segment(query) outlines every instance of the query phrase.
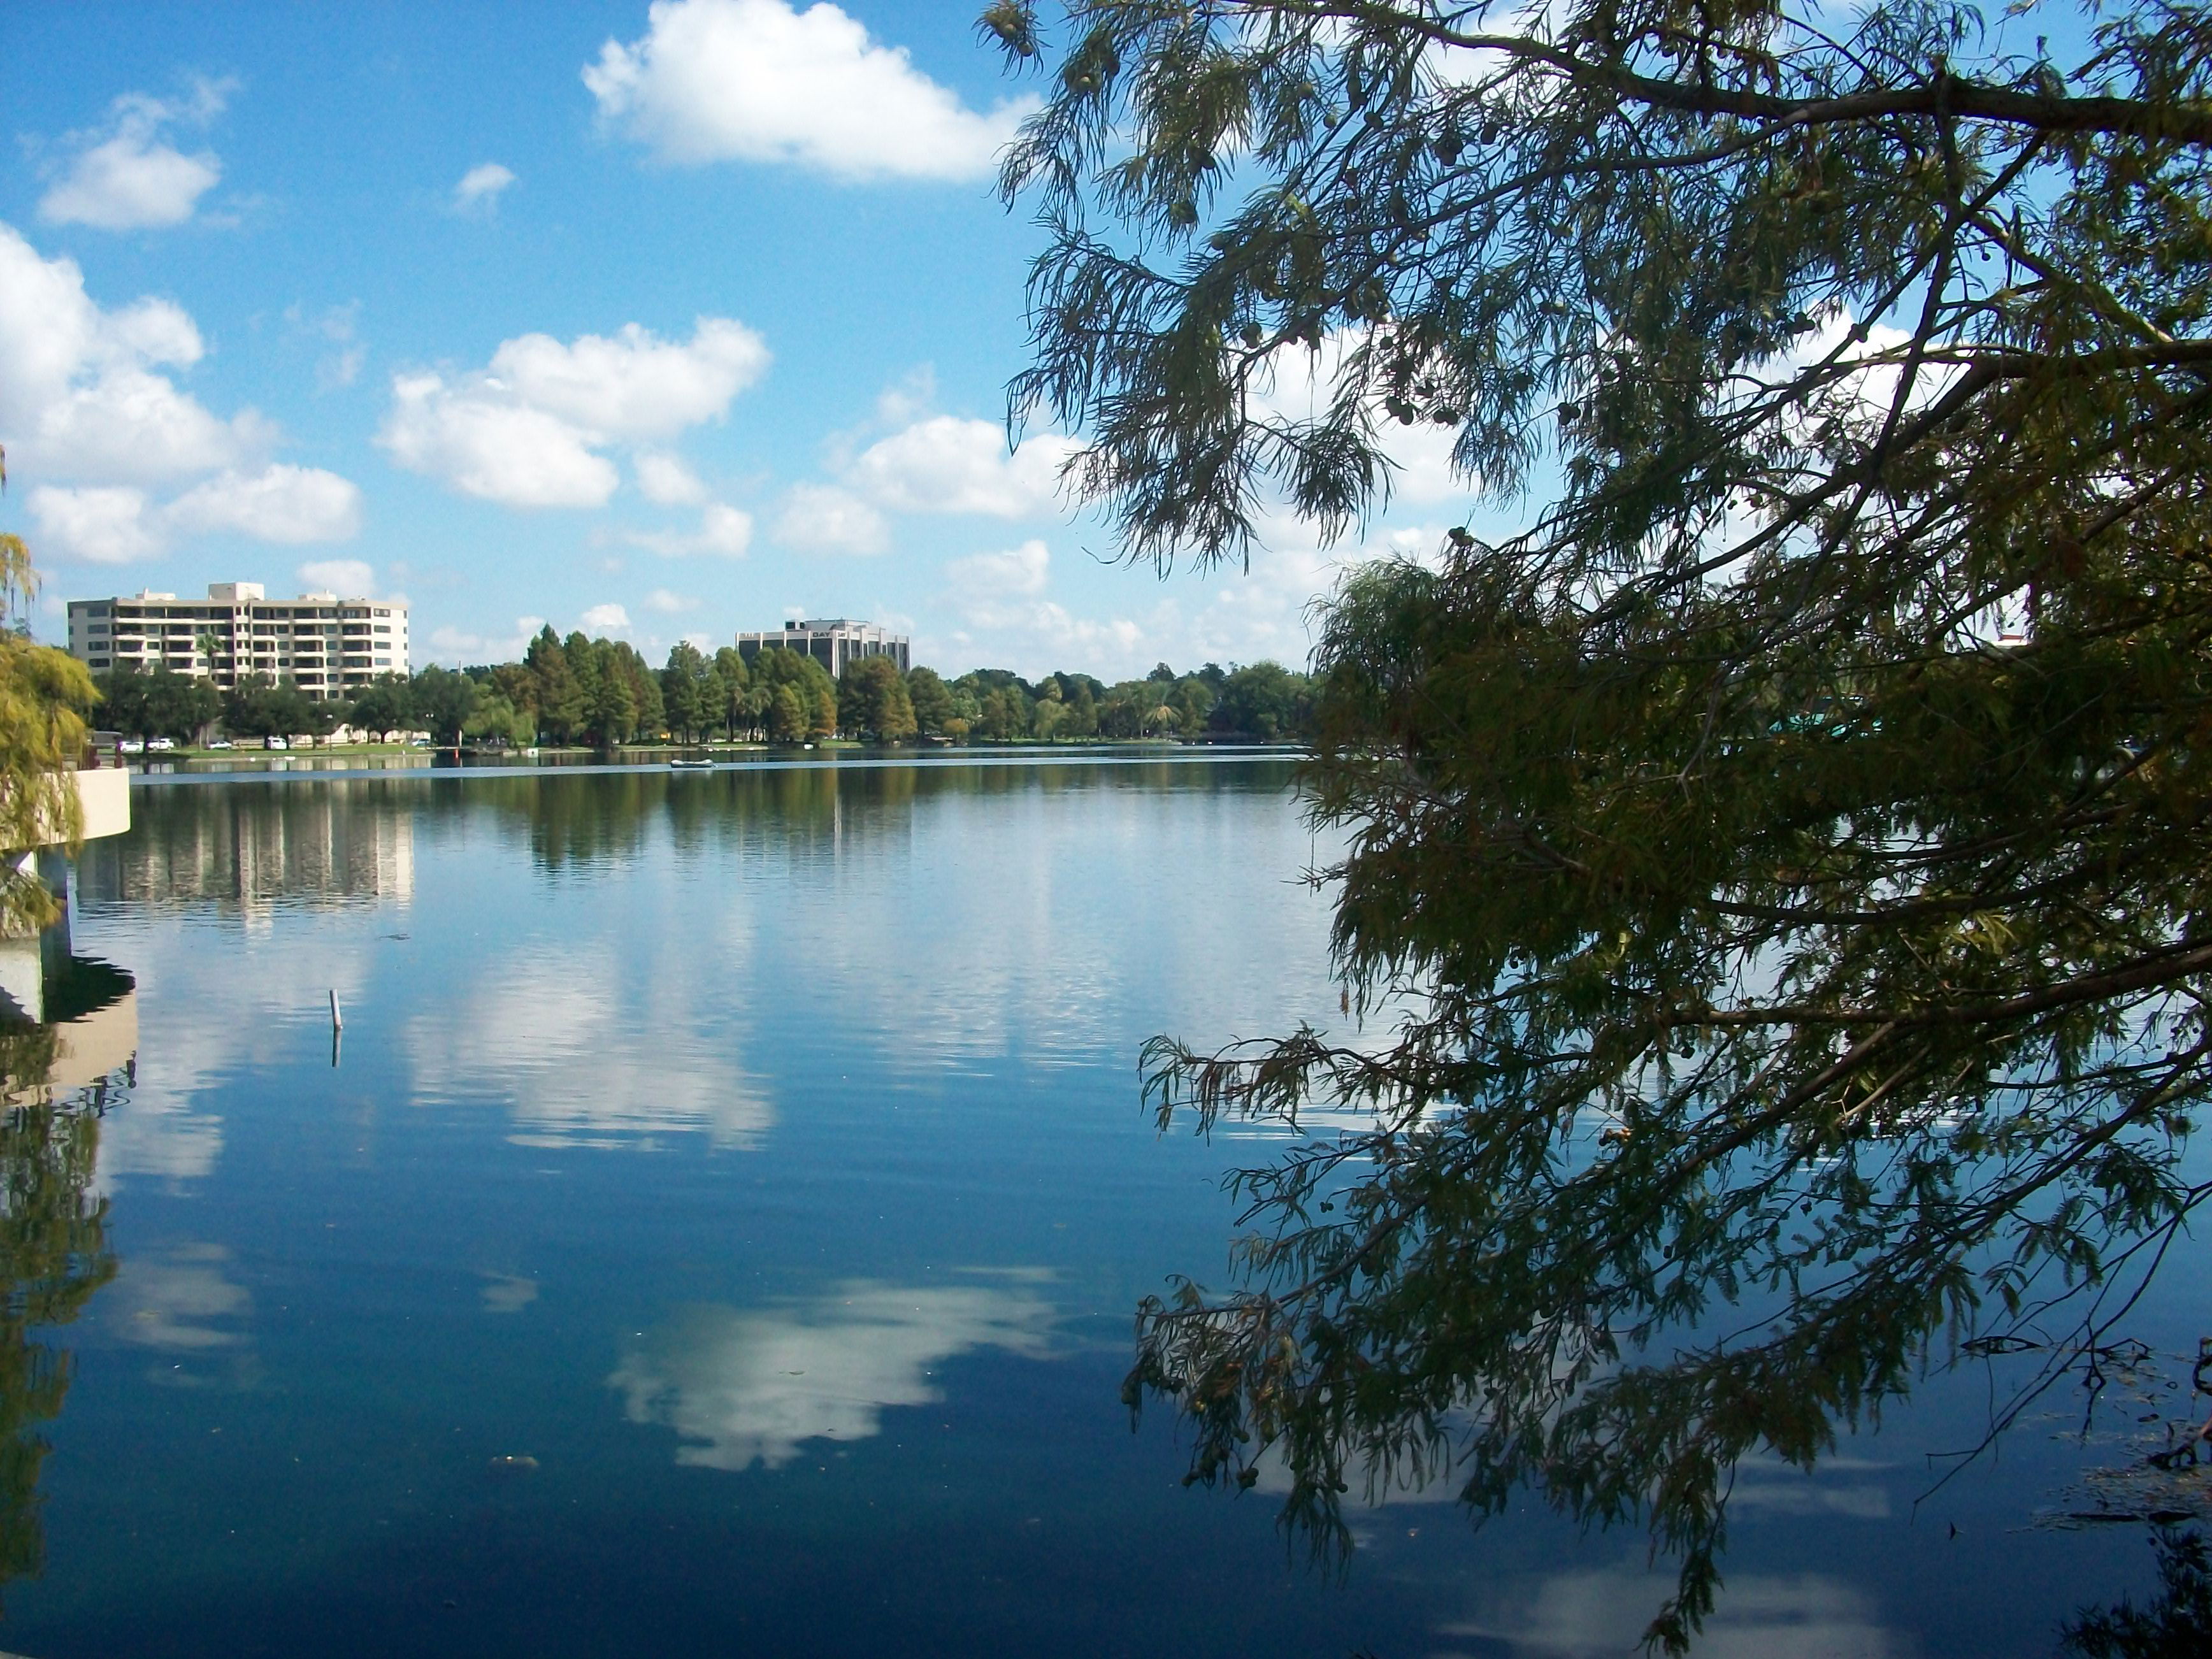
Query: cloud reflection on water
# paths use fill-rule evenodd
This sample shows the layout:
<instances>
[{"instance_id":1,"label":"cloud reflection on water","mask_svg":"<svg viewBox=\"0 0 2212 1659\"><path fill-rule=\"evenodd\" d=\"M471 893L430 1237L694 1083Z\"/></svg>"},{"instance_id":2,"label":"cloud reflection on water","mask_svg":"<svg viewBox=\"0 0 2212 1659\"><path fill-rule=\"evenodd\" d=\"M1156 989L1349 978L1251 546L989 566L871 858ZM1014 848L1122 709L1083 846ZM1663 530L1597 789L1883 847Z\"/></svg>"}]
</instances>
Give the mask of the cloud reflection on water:
<instances>
[{"instance_id":1,"label":"cloud reflection on water","mask_svg":"<svg viewBox=\"0 0 2212 1659\"><path fill-rule=\"evenodd\" d=\"M251 1313L251 1293L225 1277L229 1251L214 1243L179 1243L157 1253L131 1256L125 1261L116 1281L111 1316L122 1340L135 1344L174 1351L196 1352L236 1346L246 1340L246 1334L228 1322L245 1319Z\"/></svg>"},{"instance_id":2,"label":"cloud reflection on water","mask_svg":"<svg viewBox=\"0 0 2212 1659\"><path fill-rule=\"evenodd\" d=\"M658 1000L578 973L574 959L507 962L497 977L459 999L420 1011L408 1024L405 1042L420 1091L425 1094L501 1096L509 1103L516 1145L548 1146L631 1146L655 1134L704 1131L718 1146L756 1149L775 1121L774 1107L744 1072L698 1043L703 1007L684 1007L674 988L692 983L705 999L714 987L732 982L717 965L655 963L641 982L670 988ZM671 1048L687 1042L700 1048L689 1056Z\"/></svg>"},{"instance_id":3,"label":"cloud reflection on water","mask_svg":"<svg viewBox=\"0 0 2212 1659\"><path fill-rule=\"evenodd\" d=\"M945 1360L988 1347L1032 1359L1051 1357L1054 1308L1018 1279L1012 1283L915 1287L864 1279L844 1281L817 1299L793 1305L745 1310L714 1305L695 1308L626 1355L608 1383L623 1393L629 1421L672 1427L678 1436L678 1463L736 1471L758 1464L773 1470L794 1460L810 1440L855 1441L880 1434L884 1410L941 1401L932 1369Z\"/></svg>"},{"instance_id":4,"label":"cloud reflection on water","mask_svg":"<svg viewBox=\"0 0 2212 1659\"><path fill-rule=\"evenodd\" d=\"M1694 1648L1699 1659L1899 1659L1915 1648L1882 1625L1871 1597L1854 1586L1827 1574L1731 1575ZM1640 1651L1643 1632L1673 1583L1670 1577L1624 1565L1614 1569L1566 1572L1547 1577L1517 1595L1502 1597L1495 1616L1443 1627L1444 1636L1480 1638L1481 1652L1504 1651L1523 1659L1611 1659Z\"/></svg>"}]
</instances>

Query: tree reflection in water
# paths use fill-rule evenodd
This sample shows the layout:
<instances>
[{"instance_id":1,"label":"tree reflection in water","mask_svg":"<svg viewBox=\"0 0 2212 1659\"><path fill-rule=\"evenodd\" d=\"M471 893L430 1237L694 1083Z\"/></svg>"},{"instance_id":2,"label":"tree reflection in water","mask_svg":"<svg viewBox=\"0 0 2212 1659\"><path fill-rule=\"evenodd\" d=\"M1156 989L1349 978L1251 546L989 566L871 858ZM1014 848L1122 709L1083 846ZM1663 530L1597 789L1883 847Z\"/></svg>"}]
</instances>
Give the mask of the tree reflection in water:
<instances>
[{"instance_id":1,"label":"tree reflection in water","mask_svg":"<svg viewBox=\"0 0 2212 1659\"><path fill-rule=\"evenodd\" d=\"M102 1117L129 1078L129 1062L113 1073L78 1081L71 1019L51 1024L0 1025L0 1586L41 1570L44 1551L38 1481L49 1444L40 1429L58 1417L75 1369L71 1352L44 1339L50 1329L71 1324L97 1291L114 1278L118 1266L107 1237L108 1200L91 1194ZM131 993L131 979L106 965L71 962L58 978L68 1003L58 1012L95 1015Z\"/></svg>"}]
</instances>

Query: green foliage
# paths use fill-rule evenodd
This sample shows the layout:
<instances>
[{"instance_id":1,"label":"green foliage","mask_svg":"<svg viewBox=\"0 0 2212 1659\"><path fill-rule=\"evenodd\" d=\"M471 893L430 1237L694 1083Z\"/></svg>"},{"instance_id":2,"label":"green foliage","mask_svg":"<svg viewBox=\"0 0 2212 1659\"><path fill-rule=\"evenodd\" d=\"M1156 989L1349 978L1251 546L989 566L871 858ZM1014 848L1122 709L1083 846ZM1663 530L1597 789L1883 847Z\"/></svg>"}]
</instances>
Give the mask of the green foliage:
<instances>
[{"instance_id":1,"label":"green foliage","mask_svg":"<svg viewBox=\"0 0 2212 1659\"><path fill-rule=\"evenodd\" d=\"M532 702L540 730L557 744L573 742L580 731L584 721L582 690L562 644L548 624L535 638L526 651L524 665L536 685Z\"/></svg>"},{"instance_id":2,"label":"green foliage","mask_svg":"<svg viewBox=\"0 0 2212 1659\"><path fill-rule=\"evenodd\" d=\"M660 680L637 651L628 643L617 641L611 648L616 670L628 686L635 709L631 732L638 738L650 739L665 734L667 725Z\"/></svg>"},{"instance_id":3,"label":"green foliage","mask_svg":"<svg viewBox=\"0 0 2212 1659\"><path fill-rule=\"evenodd\" d=\"M191 740L216 721L222 713L222 699L210 683L191 676L178 674L162 664L148 670L126 661L95 678L104 728L141 738L163 735L182 742Z\"/></svg>"},{"instance_id":4,"label":"green foliage","mask_svg":"<svg viewBox=\"0 0 2212 1659\"><path fill-rule=\"evenodd\" d=\"M928 735L942 735L947 720L953 716L952 697L941 677L934 671L925 666L915 666L907 675L907 692L919 732Z\"/></svg>"},{"instance_id":5,"label":"green foliage","mask_svg":"<svg viewBox=\"0 0 2212 1659\"><path fill-rule=\"evenodd\" d=\"M1236 669L1226 677L1216 702L1200 681L1185 683L1209 699L1206 711L1216 728L1272 742L1303 732L1309 724L1310 686L1304 676L1296 675L1269 661Z\"/></svg>"},{"instance_id":6,"label":"green foliage","mask_svg":"<svg viewBox=\"0 0 2212 1659\"><path fill-rule=\"evenodd\" d=\"M665 717L671 733L680 740L695 740L712 726L720 724L726 707L726 695L716 669L690 641L679 641L672 650L659 677Z\"/></svg>"},{"instance_id":7,"label":"green foliage","mask_svg":"<svg viewBox=\"0 0 2212 1659\"><path fill-rule=\"evenodd\" d=\"M26 850L51 842L75 850L82 825L80 802L65 774L82 756L88 732L85 716L98 696L86 668L64 653L11 633L0 633L0 851ZM60 906L34 874L0 862L0 934L32 934L59 917Z\"/></svg>"},{"instance_id":8,"label":"green foliage","mask_svg":"<svg viewBox=\"0 0 2212 1659\"><path fill-rule=\"evenodd\" d=\"M906 678L890 657L869 657L848 664L838 691L838 719L841 728L875 742L894 744L909 740L918 733L917 721Z\"/></svg>"},{"instance_id":9,"label":"green foliage","mask_svg":"<svg viewBox=\"0 0 2212 1659\"><path fill-rule=\"evenodd\" d=\"M750 672L735 647L719 647L712 663L720 701L714 717L726 738L735 741L740 732L757 731L764 717L766 704L765 689L754 685Z\"/></svg>"},{"instance_id":10,"label":"green foliage","mask_svg":"<svg viewBox=\"0 0 2212 1659\"><path fill-rule=\"evenodd\" d=\"M1395 1010L1389 1032L1310 1032L1216 1054L1155 1044L1148 1082L1163 1121L1350 1105L1374 1123L1248 1173L1247 1289L1146 1304L1130 1398L1170 1396L1192 1419L1196 1479L1248 1479L1264 1452L1289 1470L1291 1517L1340 1540L1337 1497L1357 1477L1446 1477L1483 1513L1524 1486L1584 1520L1643 1520L1681 1570L1651 1638L1680 1650L1713 1601L1732 1468L1753 1454L1805 1465L1965 1343L2033 1323L2099 1340L2099 1288L2147 1270L2202 1198L2179 1153L2212 1084L2212 269L2204 258L2212 130L2212 24L2196 9L2107 4L2072 58L1988 46L1976 14L1940 0L1847 10L1586 0L1498 17L1436 0L1338 5L1074 0L1048 97L1005 161L1008 196L1031 194L1053 238L1031 276L1035 356L1012 401L1089 435L1070 475L1139 561L1234 560L1284 505L1340 533L1389 498L1394 430L1443 428L1462 477L1528 528L1493 544L1455 529L1430 563L1369 568L1325 608L1310 787L1318 823L1344 836L1334 942L1352 1012ZM1024 64L1042 51L1028 7L997 6L988 27ZM1262 718L1230 673L1212 720Z\"/></svg>"},{"instance_id":11,"label":"green foliage","mask_svg":"<svg viewBox=\"0 0 2212 1659\"><path fill-rule=\"evenodd\" d=\"M395 673L380 674L361 689L349 708L347 723L358 730L377 734L415 729L416 719L412 684L406 677Z\"/></svg>"},{"instance_id":12,"label":"green foliage","mask_svg":"<svg viewBox=\"0 0 2212 1659\"><path fill-rule=\"evenodd\" d=\"M605 641L592 641L574 632L564 642L564 653L576 678L580 701L578 735L595 747L610 748L626 741L633 732L638 715L637 699L630 681Z\"/></svg>"},{"instance_id":13,"label":"green foliage","mask_svg":"<svg viewBox=\"0 0 2212 1659\"><path fill-rule=\"evenodd\" d=\"M75 852L82 830L81 802L63 772L76 764L89 733L84 717L99 696L86 668L62 652L33 644L25 630L24 614L40 586L27 546L17 536L0 533L0 617L14 625L0 635L0 852L17 852L54 842ZM62 907L33 873L0 861L0 933L32 934L59 918ZM5 485L4 452L0 452L0 489Z\"/></svg>"},{"instance_id":14,"label":"green foliage","mask_svg":"<svg viewBox=\"0 0 2212 1659\"><path fill-rule=\"evenodd\" d=\"M46 1333L73 1322L94 1294L115 1277L117 1261L106 1241L107 1199L89 1194L98 1143L99 1118L90 1111L45 1101L34 1048L52 1049L52 1028L16 1029L0 1035L0 1090L11 1107L0 1123L0 1582L39 1572L45 1552L37 1482L49 1445L38 1429L58 1416L75 1369L70 1352L50 1346Z\"/></svg>"},{"instance_id":15,"label":"green foliage","mask_svg":"<svg viewBox=\"0 0 2212 1659\"><path fill-rule=\"evenodd\" d=\"M328 706L310 698L292 681L279 683L263 674L246 674L221 697L221 719L225 730L234 737L259 738L270 736L320 735L331 730L333 717Z\"/></svg>"},{"instance_id":16,"label":"green foliage","mask_svg":"<svg viewBox=\"0 0 2212 1659\"><path fill-rule=\"evenodd\" d=\"M2085 1611L2065 1627L2059 1651L2064 1659L2189 1659L2212 1650L2212 1561L2201 1533L2161 1526L2153 1533L2152 1542L2157 1555L2160 1594L2149 1606L2138 1609L2125 1597L2111 1607Z\"/></svg>"},{"instance_id":17,"label":"green foliage","mask_svg":"<svg viewBox=\"0 0 2212 1659\"><path fill-rule=\"evenodd\" d=\"M462 735L471 742L495 747L524 747L535 742L536 721L532 712L517 708L505 696L495 691L482 694L463 723Z\"/></svg>"},{"instance_id":18,"label":"green foliage","mask_svg":"<svg viewBox=\"0 0 2212 1659\"><path fill-rule=\"evenodd\" d=\"M433 742L441 746L458 746L466 734L471 720L476 717L482 695L476 680L467 674L433 665L419 672L413 679L410 698L413 716L430 734Z\"/></svg>"},{"instance_id":19,"label":"green foliage","mask_svg":"<svg viewBox=\"0 0 2212 1659\"><path fill-rule=\"evenodd\" d=\"M835 736L838 723L837 687L824 667L811 656L779 646L759 652L750 665L752 684L766 694L763 702L772 740L795 741ZM784 702L776 693L789 690L797 714L795 720L786 720Z\"/></svg>"},{"instance_id":20,"label":"green foliage","mask_svg":"<svg viewBox=\"0 0 2212 1659\"><path fill-rule=\"evenodd\" d=\"M768 733L772 742L787 743L801 741L807 736L809 720L806 706L795 686L787 682L769 687L769 701L767 717Z\"/></svg>"}]
</instances>

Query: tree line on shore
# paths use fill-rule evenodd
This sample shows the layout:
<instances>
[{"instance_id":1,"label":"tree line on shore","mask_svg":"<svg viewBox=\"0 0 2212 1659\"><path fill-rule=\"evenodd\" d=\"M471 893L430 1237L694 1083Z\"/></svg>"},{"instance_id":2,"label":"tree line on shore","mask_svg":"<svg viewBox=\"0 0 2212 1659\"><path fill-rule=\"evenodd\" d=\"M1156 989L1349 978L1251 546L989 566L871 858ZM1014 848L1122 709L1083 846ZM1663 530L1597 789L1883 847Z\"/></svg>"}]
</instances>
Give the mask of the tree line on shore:
<instances>
[{"instance_id":1,"label":"tree line on shore","mask_svg":"<svg viewBox=\"0 0 2212 1659\"><path fill-rule=\"evenodd\" d=\"M220 729L233 738L326 734L343 726L364 733L422 730L441 744L610 746L648 740L806 742L842 736L871 741L1035 742L1156 738L1289 739L1304 732L1313 695L1308 677L1269 662L1179 673L1163 662L1144 678L1109 684L1087 674L1058 672L1031 681L1003 669L978 669L949 681L926 665L902 672L890 657L860 658L836 679L811 656L774 647L747 660L732 646L708 653L683 641L656 670L629 643L572 632L564 640L547 627L517 662L379 676L347 699L315 700L293 683L251 674L226 691L204 677L125 664L99 677L100 726L133 736L195 740Z\"/></svg>"}]
</instances>

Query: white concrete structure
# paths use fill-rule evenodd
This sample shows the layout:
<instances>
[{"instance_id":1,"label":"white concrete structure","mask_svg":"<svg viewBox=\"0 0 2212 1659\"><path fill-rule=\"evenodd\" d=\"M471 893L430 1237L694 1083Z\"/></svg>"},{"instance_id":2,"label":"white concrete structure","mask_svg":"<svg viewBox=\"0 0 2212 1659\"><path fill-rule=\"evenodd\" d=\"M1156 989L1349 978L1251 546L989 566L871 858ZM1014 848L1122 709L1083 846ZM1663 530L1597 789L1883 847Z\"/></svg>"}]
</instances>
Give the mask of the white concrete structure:
<instances>
[{"instance_id":1,"label":"white concrete structure","mask_svg":"<svg viewBox=\"0 0 2212 1659\"><path fill-rule=\"evenodd\" d=\"M0 1013L9 1012L36 1022L45 1020L45 986L57 963L69 955L70 912L73 899L70 866L56 826L46 821L39 826L41 843L32 847L0 847L0 859L19 872L37 876L63 903L62 921L34 938L0 937ZM76 793L81 815L81 836L87 841L123 835L131 827L130 773L119 766L69 770L58 775ZM43 821L52 817L42 801L40 816Z\"/></svg>"},{"instance_id":2,"label":"white concrete structure","mask_svg":"<svg viewBox=\"0 0 2212 1659\"><path fill-rule=\"evenodd\" d=\"M909 668L910 643L908 636L895 635L866 622L833 618L787 622L780 631L741 632L736 635L736 647L748 665L764 649L781 647L814 657L835 679L841 677L848 663L872 657L892 657L902 674Z\"/></svg>"},{"instance_id":3,"label":"white concrete structure","mask_svg":"<svg viewBox=\"0 0 2212 1659\"><path fill-rule=\"evenodd\" d=\"M312 699L347 696L381 674L410 672L407 605L319 592L270 601L258 583L210 583L205 599L179 599L174 594L147 591L132 595L70 601L68 606L68 653L97 673L127 662L146 670L161 664L183 675L210 675L219 689L230 690L246 673L295 684ZM212 654L202 646L211 639Z\"/></svg>"}]
</instances>

